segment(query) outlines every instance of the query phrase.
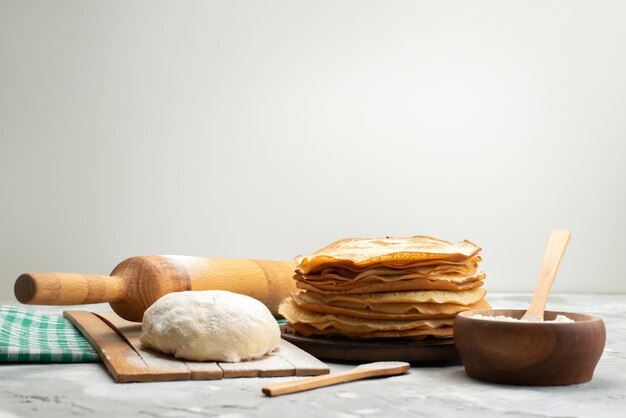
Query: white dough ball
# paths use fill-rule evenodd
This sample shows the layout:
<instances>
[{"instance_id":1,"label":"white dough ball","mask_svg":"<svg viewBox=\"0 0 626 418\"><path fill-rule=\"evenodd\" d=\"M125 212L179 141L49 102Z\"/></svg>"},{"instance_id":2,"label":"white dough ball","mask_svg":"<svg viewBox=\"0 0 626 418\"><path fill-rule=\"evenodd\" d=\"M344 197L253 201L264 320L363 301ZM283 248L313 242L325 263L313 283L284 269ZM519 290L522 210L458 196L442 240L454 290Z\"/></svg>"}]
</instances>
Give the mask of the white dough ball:
<instances>
[{"instance_id":1,"label":"white dough ball","mask_svg":"<svg viewBox=\"0 0 626 418\"><path fill-rule=\"evenodd\" d=\"M160 298L144 312L140 341L143 346L186 360L235 362L259 358L272 351L278 346L280 339L280 330L276 321L266 306L253 298L231 292L215 290L211 291L190 291L170 293Z\"/></svg>"}]
</instances>

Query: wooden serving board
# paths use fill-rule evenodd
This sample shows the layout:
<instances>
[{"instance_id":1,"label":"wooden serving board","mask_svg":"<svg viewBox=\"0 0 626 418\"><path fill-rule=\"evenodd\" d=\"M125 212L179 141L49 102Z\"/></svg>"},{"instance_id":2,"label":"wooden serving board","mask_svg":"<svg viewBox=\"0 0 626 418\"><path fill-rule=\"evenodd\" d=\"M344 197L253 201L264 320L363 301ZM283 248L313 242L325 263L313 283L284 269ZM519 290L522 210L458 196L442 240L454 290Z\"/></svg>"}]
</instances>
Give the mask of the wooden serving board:
<instances>
[{"instance_id":1,"label":"wooden serving board","mask_svg":"<svg viewBox=\"0 0 626 418\"><path fill-rule=\"evenodd\" d=\"M89 341L99 354L116 383L188 380L212 380L226 378L251 377L304 376L320 375L329 373L329 368L323 363L285 340L281 340L278 350L258 360L234 363L220 362L203 362L185 361L147 349L143 348L139 340L141 332L141 324L124 320L114 313L95 313L84 311L65 311L64 316L70 320Z\"/></svg>"},{"instance_id":2,"label":"wooden serving board","mask_svg":"<svg viewBox=\"0 0 626 418\"><path fill-rule=\"evenodd\" d=\"M442 365L461 364L461 360L456 350L453 339L439 339L422 341L400 340L358 340L336 337L306 337L291 332L286 326L282 326L281 330L283 338L316 357L343 362L356 362L397 361L409 362L415 365Z\"/></svg>"}]
</instances>

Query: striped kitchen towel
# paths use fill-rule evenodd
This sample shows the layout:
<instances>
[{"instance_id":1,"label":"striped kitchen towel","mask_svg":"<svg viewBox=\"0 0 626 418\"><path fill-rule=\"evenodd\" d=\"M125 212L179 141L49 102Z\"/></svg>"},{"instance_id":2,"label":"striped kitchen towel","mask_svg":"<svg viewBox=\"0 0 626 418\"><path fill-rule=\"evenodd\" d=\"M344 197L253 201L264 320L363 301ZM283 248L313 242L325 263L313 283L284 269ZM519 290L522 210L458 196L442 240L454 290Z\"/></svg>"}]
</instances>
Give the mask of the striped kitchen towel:
<instances>
[{"instance_id":1,"label":"striped kitchen towel","mask_svg":"<svg viewBox=\"0 0 626 418\"><path fill-rule=\"evenodd\" d=\"M62 317L52 316L35 313L31 311L13 306L5 305L0 305L0 363L11 362L49 362L53 363L74 362L96 362L100 361L98 354L70 321Z\"/></svg>"}]
</instances>

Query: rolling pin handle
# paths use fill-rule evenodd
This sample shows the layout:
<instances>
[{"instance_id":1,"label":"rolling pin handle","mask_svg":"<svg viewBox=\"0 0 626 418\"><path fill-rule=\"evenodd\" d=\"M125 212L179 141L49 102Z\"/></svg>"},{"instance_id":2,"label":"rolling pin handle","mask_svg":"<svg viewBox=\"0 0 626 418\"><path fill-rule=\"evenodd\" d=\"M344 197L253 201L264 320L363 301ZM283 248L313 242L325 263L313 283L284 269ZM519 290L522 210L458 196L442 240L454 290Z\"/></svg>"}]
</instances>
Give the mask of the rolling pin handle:
<instances>
[{"instance_id":1,"label":"rolling pin handle","mask_svg":"<svg viewBox=\"0 0 626 418\"><path fill-rule=\"evenodd\" d=\"M25 273L19 276L15 283L14 292L17 299L24 304L47 305L72 305L109 302L115 301L124 295L124 283L122 277L114 276L93 275L89 274L35 272L33 273Z\"/></svg>"}]
</instances>

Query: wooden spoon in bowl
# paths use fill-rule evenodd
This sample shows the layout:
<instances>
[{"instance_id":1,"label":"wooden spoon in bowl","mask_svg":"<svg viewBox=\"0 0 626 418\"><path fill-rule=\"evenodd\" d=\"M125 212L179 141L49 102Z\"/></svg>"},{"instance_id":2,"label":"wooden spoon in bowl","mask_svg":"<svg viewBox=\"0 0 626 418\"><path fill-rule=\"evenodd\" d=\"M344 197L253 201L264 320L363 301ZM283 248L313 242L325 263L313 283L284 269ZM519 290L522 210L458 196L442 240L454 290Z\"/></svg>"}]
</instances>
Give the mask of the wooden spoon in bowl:
<instances>
[{"instance_id":1,"label":"wooden spoon in bowl","mask_svg":"<svg viewBox=\"0 0 626 418\"><path fill-rule=\"evenodd\" d=\"M544 257L532 299L529 308L523 316L521 320L538 321L543 321L545 307L550 290L556 276L559 266L564 254L571 235L569 230L556 230L552 231Z\"/></svg>"}]
</instances>

